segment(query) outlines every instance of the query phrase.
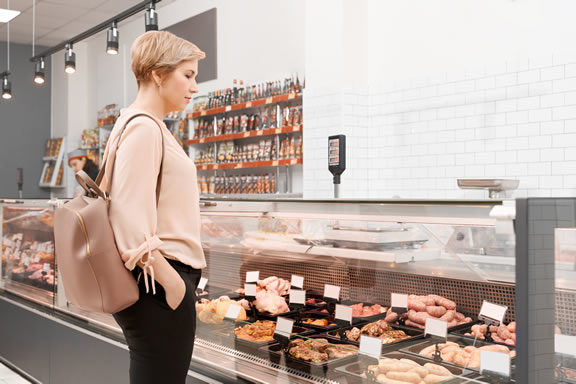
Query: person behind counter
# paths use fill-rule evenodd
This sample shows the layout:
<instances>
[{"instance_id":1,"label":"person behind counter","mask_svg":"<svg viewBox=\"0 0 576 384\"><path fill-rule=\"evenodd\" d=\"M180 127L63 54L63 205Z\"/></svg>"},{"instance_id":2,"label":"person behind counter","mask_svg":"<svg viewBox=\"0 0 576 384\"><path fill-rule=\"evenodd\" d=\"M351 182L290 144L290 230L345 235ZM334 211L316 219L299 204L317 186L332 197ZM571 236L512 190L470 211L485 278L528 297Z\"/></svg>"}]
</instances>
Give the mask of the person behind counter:
<instances>
[{"instance_id":1,"label":"person behind counter","mask_svg":"<svg viewBox=\"0 0 576 384\"><path fill-rule=\"evenodd\" d=\"M74 173L76 173L81 170L85 171L94 181L99 173L99 167L89 158L88 159L87 151L82 149L76 149L68 154L68 164L72 169Z\"/></svg>"},{"instance_id":2,"label":"person behind counter","mask_svg":"<svg viewBox=\"0 0 576 384\"><path fill-rule=\"evenodd\" d=\"M195 45L167 31L148 31L136 39L131 48L131 65L138 84L138 93L135 101L121 112L110 135L104 158L108 160L109 149L118 147L113 165L107 160L100 188L110 193L109 217L118 249L126 268L131 270L139 285L140 293L138 302L112 315L123 331L130 352L130 384L185 384L194 346L196 324L195 291L206 263L200 239L200 216L196 166L173 137L162 120L170 112L184 110L194 94L198 92L196 81L199 60L206 56Z\"/></svg>"}]
</instances>

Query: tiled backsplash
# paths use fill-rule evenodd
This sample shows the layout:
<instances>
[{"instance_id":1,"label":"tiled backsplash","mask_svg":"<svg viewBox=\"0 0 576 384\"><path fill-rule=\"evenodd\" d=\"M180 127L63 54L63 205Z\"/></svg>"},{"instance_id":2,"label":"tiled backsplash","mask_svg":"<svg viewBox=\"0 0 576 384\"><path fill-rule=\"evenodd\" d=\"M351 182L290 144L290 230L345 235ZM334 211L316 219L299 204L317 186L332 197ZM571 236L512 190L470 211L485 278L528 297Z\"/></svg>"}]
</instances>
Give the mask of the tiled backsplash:
<instances>
[{"instance_id":1,"label":"tiled backsplash","mask_svg":"<svg viewBox=\"0 0 576 384\"><path fill-rule=\"evenodd\" d=\"M375 86L326 91L307 89L304 104L306 120L305 138L304 197L326 197L332 195L331 178L327 170L327 135L339 133L347 134L348 145L348 168L343 176L342 197L360 197L387 198L397 196L404 198L436 198L487 197L487 192L458 190L456 182L457 178L511 178L520 180L520 188L513 193L513 197L558 196L576 196L576 62L557 63L551 60L526 61L524 65L516 64L512 70L501 69L489 74L470 73L457 80L418 81L418 85L397 83L393 87Z\"/></svg>"}]
</instances>

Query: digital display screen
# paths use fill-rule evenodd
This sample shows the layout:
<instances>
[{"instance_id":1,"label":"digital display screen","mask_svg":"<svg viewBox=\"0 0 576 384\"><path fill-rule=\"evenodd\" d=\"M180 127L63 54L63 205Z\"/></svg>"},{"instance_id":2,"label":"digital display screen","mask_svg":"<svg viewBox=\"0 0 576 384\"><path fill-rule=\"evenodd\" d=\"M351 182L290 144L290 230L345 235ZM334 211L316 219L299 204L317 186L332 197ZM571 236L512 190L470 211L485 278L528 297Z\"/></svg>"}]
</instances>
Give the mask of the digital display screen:
<instances>
[{"instance_id":1,"label":"digital display screen","mask_svg":"<svg viewBox=\"0 0 576 384\"><path fill-rule=\"evenodd\" d=\"M339 165L340 160L340 156L339 139L332 139L330 140L329 141L329 165L331 166L335 165Z\"/></svg>"}]
</instances>

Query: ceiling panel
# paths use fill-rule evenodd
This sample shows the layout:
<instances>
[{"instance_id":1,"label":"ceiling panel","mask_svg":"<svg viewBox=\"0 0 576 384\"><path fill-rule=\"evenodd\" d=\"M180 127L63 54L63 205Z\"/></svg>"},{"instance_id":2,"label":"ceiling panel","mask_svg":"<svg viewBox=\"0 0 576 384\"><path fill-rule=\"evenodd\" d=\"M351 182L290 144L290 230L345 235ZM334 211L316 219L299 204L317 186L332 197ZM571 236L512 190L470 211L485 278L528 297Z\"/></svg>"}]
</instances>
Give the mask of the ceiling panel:
<instances>
[{"instance_id":1,"label":"ceiling panel","mask_svg":"<svg viewBox=\"0 0 576 384\"><path fill-rule=\"evenodd\" d=\"M62 5L70 7L70 6L80 8L89 9L93 9L99 6L108 0L44 0L44 2L53 4L58 5Z\"/></svg>"}]
</instances>

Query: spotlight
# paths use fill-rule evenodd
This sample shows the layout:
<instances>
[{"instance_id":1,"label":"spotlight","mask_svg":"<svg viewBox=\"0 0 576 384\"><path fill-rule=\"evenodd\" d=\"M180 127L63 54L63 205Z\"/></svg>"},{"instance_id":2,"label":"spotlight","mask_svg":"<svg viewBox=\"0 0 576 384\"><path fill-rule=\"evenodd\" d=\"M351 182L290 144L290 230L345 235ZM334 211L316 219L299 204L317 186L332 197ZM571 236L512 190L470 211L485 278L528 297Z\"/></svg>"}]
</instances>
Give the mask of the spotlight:
<instances>
[{"instance_id":1,"label":"spotlight","mask_svg":"<svg viewBox=\"0 0 576 384\"><path fill-rule=\"evenodd\" d=\"M158 30L158 15L155 9L155 6L154 1L151 1L147 10L146 9L145 18L145 31Z\"/></svg>"},{"instance_id":2,"label":"spotlight","mask_svg":"<svg viewBox=\"0 0 576 384\"><path fill-rule=\"evenodd\" d=\"M2 98L6 100L10 100L12 97L11 84L9 80L8 82L8 74L6 71L3 75L2 84Z\"/></svg>"},{"instance_id":3,"label":"spotlight","mask_svg":"<svg viewBox=\"0 0 576 384\"><path fill-rule=\"evenodd\" d=\"M65 49L65 69L66 73L71 74L75 73L76 69L75 62L75 54L72 50L72 43L67 43Z\"/></svg>"},{"instance_id":4,"label":"spotlight","mask_svg":"<svg viewBox=\"0 0 576 384\"><path fill-rule=\"evenodd\" d=\"M116 55L118 54L119 46L119 34L116 21L114 21L110 27L107 32L107 51L106 49L107 54L112 55Z\"/></svg>"},{"instance_id":5,"label":"spotlight","mask_svg":"<svg viewBox=\"0 0 576 384\"><path fill-rule=\"evenodd\" d=\"M45 62L43 57L42 56L35 64L35 69L34 82L38 85L43 85L45 82Z\"/></svg>"}]
</instances>

